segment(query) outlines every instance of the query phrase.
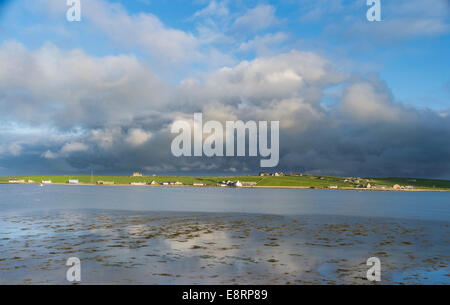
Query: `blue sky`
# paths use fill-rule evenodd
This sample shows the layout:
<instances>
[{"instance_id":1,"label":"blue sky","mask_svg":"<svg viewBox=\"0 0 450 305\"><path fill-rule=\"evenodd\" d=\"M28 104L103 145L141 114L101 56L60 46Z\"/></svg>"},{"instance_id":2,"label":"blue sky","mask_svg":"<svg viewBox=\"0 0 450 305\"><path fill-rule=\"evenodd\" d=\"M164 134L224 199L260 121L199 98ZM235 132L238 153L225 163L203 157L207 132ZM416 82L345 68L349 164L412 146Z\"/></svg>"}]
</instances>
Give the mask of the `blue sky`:
<instances>
[{"instance_id":1,"label":"blue sky","mask_svg":"<svg viewBox=\"0 0 450 305\"><path fill-rule=\"evenodd\" d=\"M93 131L111 132L119 127L121 136L126 137L128 130L140 130L154 136L162 131L153 130L156 122L148 118L156 112L167 122L180 113L187 115L191 109L204 110L215 103L239 118L237 102L260 107L255 112L267 110L268 104L254 95L237 94L233 97L195 92L221 85L210 83L210 79L222 80L224 67L246 75L243 66L250 67L287 58L295 64L298 57L307 58L306 54L315 54L314 69L326 66L326 74L340 73L339 80L326 78L306 85L322 94L309 101L310 94L303 96L304 90L287 88L284 96L275 95L273 102L280 106L289 98L296 97L300 101L292 105L296 110L303 102L328 111L324 116L341 114L348 91L358 82L370 82L379 92L387 112L397 108L409 112L420 112L418 126L426 123L430 113L440 118L446 118L449 111L450 85L450 0L381 0L382 22L370 22L365 18L368 7L365 0L289 0L273 1L205 0L186 1L182 0L140 0L132 1L82 0L81 22L67 22L65 14L68 8L64 0L19 0L0 2L0 46L5 56L20 55L7 73L27 74L27 60L36 64L36 73L54 65L53 56L69 65L78 61L98 67L89 84L99 80L98 87L86 88L84 77L76 71L48 71L39 90L25 83L17 84L5 74L3 102L9 103L2 112L3 125L9 132L3 134L4 147L0 149L0 167L6 174L12 171L9 165L23 158L38 160L48 151L46 161L51 161L55 171L84 170L83 166L98 166L100 170L121 171L129 167L159 169L145 160L140 164L128 165L115 169L96 162L90 153L99 149L91 146ZM115 113L104 117L103 107L112 101L102 100L113 93L101 90L132 92L130 101L122 101L127 117L118 105ZM64 144L81 143L83 162L70 160L70 156L61 154ZM83 117L71 120L66 117L74 103L81 105L86 113L98 111L96 119ZM36 134L44 137L51 130L60 137L48 143L31 144L25 135ZM308 153L294 149L286 153L284 167L305 167L301 161L292 161L292 155ZM319 163L308 170L342 173L347 171ZM106 89L102 82L123 74L126 84L116 82L113 88ZM296 73L305 79L313 78L315 71L299 67ZM52 81L66 79L78 88L80 98L63 84ZM157 93L142 92L134 87L139 85L160 88ZM423 169L417 173L423 175L446 175L440 171ZM23 103L15 109L6 98L16 99ZM374 166L361 166L361 170L372 173ZM365 125L354 127L361 130L374 127ZM368 105L365 109L379 109L378 105ZM380 138L377 143L386 148L387 144ZM24 146L35 154L24 154ZM146 100L147 108L143 109L142 100ZM124 70L122 61L131 68ZM162 112L160 104L165 104L166 110ZM48 117L46 122L35 117ZM417 152L419 147L407 147ZM370 163L370 155L363 161ZM167 170L181 170L167 166ZM296 54L294 59L285 54ZM445 120L443 133L447 133ZM243 90L254 85L246 84ZM348 140L343 139L337 147ZM312 147L316 152L322 148ZM362 146L357 151L366 151Z\"/></svg>"},{"instance_id":2,"label":"blue sky","mask_svg":"<svg viewBox=\"0 0 450 305\"><path fill-rule=\"evenodd\" d=\"M369 7L362 1L223 1L146 1L142 0L130 1L120 1L116 0L109 3L121 5L128 15L149 14L156 16L165 27L179 30L199 37L199 28L209 26L216 31L227 31L233 42L223 43L219 40L203 47L207 48L213 46L236 61L258 57L253 50L242 52L238 51L238 45L257 37L283 32L287 36L282 42L267 46L267 52L275 53L295 48L323 52L339 61L350 62L342 68L361 73L378 73L381 79L386 81L399 101L420 107L445 108L449 97L450 69L449 50L450 46L448 1L425 2L421 1L382 1L382 23L371 23L366 20L366 12ZM63 49L79 47L91 55L102 56L130 52L144 56L139 48L119 46L102 32L93 30L91 22L88 18L80 24L67 22L63 13L64 1L7 1L3 6L3 15L1 21L1 41L16 40L31 48L38 48L48 41ZM246 33L246 28L239 29L239 33L230 31L230 24L241 15L258 6L272 7L274 20L264 28ZM211 15L203 17L194 17L211 3L224 6L228 11L226 16ZM169 76L178 81L181 75L192 74L192 69L203 70L210 68L198 63ZM389 27L393 32L384 32L383 25L390 22L395 23ZM55 5L59 5L61 9L50 12L46 5ZM403 27L410 27L412 32L404 31ZM361 32L357 32L358 25L362 25ZM425 21L435 22L427 25ZM348 26L356 28L349 31ZM403 13L405 6L409 10ZM437 8L435 3L440 3Z\"/></svg>"}]
</instances>

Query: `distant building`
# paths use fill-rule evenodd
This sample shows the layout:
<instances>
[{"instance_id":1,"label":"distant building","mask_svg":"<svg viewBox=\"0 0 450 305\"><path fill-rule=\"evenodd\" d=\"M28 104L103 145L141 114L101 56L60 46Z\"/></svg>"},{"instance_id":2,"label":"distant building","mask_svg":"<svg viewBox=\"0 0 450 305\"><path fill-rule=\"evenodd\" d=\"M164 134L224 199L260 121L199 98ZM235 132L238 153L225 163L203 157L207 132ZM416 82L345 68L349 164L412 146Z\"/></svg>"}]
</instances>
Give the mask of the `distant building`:
<instances>
[{"instance_id":1,"label":"distant building","mask_svg":"<svg viewBox=\"0 0 450 305\"><path fill-rule=\"evenodd\" d=\"M142 173L136 172L134 172L133 175L133 177L143 177Z\"/></svg>"},{"instance_id":2,"label":"distant building","mask_svg":"<svg viewBox=\"0 0 450 305\"><path fill-rule=\"evenodd\" d=\"M150 184L151 185L158 185L158 183L157 182L153 180Z\"/></svg>"},{"instance_id":3,"label":"distant building","mask_svg":"<svg viewBox=\"0 0 450 305\"><path fill-rule=\"evenodd\" d=\"M52 181L50 180L44 180L40 183L45 184L52 184Z\"/></svg>"},{"instance_id":4,"label":"distant building","mask_svg":"<svg viewBox=\"0 0 450 305\"><path fill-rule=\"evenodd\" d=\"M170 184L170 182L163 182L164 187L165 186L169 186Z\"/></svg>"},{"instance_id":5,"label":"distant building","mask_svg":"<svg viewBox=\"0 0 450 305\"><path fill-rule=\"evenodd\" d=\"M329 186L329 189L338 189L338 186Z\"/></svg>"},{"instance_id":6,"label":"distant building","mask_svg":"<svg viewBox=\"0 0 450 305\"><path fill-rule=\"evenodd\" d=\"M177 182L179 181L175 182L174 184L180 186L178 185L183 185L183 183L181 182Z\"/></svg>"},{"instance_id":7,"label":"distant building","mask_svg":"<svg viewBox=\"0 0 450 305\"><path fill-rule=\"evenodd\" d=\"M372 186L369 182L366 187L366 188L371 189L372 187Z\"/></svg>"},{"instance_id":8,"label":"distant building","mask_svg":"<svg viewBox=\"0 0 450 305\"><path fill-rule=\"evenodd\" d=\"M193 186L204 186L204 184L199 182L195 182L194 184L193 182Z\"/></svg>"},{"instance_id":9,"label":"distant building","mask_svg":"<svg viewBox=\"0 0 450 305\"><path fill-rule=\"evenodd\" d=\"M233 185L233 186L238 187L242 187L243 185L240 181L236 181Z\"/></svg>"},{"instance_id":10,"label":"distant building","mask_svg":"<svg viewBox=\"0 0 450 305\"><path fill-rule=\"evenodd\" d=\"M114 185L114 182L112 181L97 181L97 184L100 185Z\"/></svg>"},{"instance_id":11,"label":"distant building","mask_svg":"<svg viewBox=\"0 0 450 305\"><path fill-rule=\"evenodd\" d=\"M25 183L25 180L19 179L12 178L14 179L9 179L9 183Z\"/></svg>"},{"instance_id":12,"label":"distant building","mask_svg":"<svg viewBox=\"0 0 450 305\"><path fill-rule=\"evenodd\" d=\"M28 180L28 183L34 183L34 180Z\"/></svg>"},{"instance_id":13,"label":"distant building","mask_svg":"<svg viewBox=\"0 0 450 305\"><path fill-rule=\"evenodd\" d=\"M77 179L72 179L67 182L70 184L79 184L79 180Z\"/></svg>"},{"instance_id":14,"label":"distant building","mask_svg":"<svg viewBox=\"0 0 450 305\"><path fill-rule=\"evenodd\" d=\"M242 186L249 187L256 186L257 184L257 182L241 182L242 184Z\"/></svg>"},{"instance_id":15,"label":"distant building","mask_svg":"<svg viewBox=\"0 0 450 305\"><path fill-rule=\"evenodd\" d=\"M402 189L401 188L401 186L397 184L393 186L393 189L398 190Z\"/></svg>"},{"instance_id":16,"label":"distant building","mask_svg":"<svg viewBox=\"0 0 450 305\"><path fill-rule=\"evenodd\" d=\"M131 182L130 185L135 186L144 186L147 184L144 182Z\"/></svg>"}]
</instances>

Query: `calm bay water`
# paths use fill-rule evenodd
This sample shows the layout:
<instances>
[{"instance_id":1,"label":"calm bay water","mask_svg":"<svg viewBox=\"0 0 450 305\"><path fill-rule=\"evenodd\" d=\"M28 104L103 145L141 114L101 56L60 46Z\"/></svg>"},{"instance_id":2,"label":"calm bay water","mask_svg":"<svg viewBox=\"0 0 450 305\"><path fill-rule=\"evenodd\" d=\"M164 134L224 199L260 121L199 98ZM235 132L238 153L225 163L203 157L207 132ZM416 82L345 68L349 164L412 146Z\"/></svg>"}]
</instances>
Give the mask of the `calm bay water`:
<instances>
[{"instance_id":1,"label":"calm bay water","mask_svg":"<svg viewBox=\"0 0 450 305\"><path fill-rule=\"evenodd\" d=\"M450 283L448 263L450 250L450 193L329 191L324 190L196 188L78 186L0 185L0 284L54 283L65 284L65 259L74 256L81 258L83 271L82 283L215 284L251 284L368 283L365 277L367 257L376 256L382 260L384 283Z\"/></svg>"},{"instance_id":2,"label":"calm bay water","mask_svg":"<svg viewBox=\"0 0 450 305\"><path fill-rule=\"evenodd\" d=\"M159 211L268 214L285 215L332 215L401 218L450 221L450 193L428 192L386 192L311 190L283 189L241 189L219 188L201 188L135 187L99 186L61 186L57 185L41 187L36 185L0 185L0 213L18 213L60 209L91 209L137 211Z\"/></svg>"}]
</instances>

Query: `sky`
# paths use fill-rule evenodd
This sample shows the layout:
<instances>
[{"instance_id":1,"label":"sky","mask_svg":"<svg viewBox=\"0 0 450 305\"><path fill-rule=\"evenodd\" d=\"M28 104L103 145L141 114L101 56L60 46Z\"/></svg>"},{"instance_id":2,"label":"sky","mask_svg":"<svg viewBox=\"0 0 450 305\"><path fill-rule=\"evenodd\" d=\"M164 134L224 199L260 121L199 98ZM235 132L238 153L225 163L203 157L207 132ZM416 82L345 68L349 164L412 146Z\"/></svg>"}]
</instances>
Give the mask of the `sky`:
<instances>
[{"instance_id":1,"label":"sky","mask_svg":"<svg viewBox=\"0 0 450 305\"><path fill-rule=\"evenodd\" d=\"M150 174L188 175L192 174L215 175L254 174L260 172L260 157L174 157L171 153L171 125L178 119L192 120L195 112L202 112L205 120L280 121L280 163L273 171L352 176L378 176L450 178L450 0L381 0L381 22L369 22L365 16L369 7L365 0L283 0L279 1L203 0L186 1L182 0L81 0L81 22L68 22L66 0L0 0L0 175L73 174L105 174L128 175L134 171Z\"/></svg>"}]
</instances>

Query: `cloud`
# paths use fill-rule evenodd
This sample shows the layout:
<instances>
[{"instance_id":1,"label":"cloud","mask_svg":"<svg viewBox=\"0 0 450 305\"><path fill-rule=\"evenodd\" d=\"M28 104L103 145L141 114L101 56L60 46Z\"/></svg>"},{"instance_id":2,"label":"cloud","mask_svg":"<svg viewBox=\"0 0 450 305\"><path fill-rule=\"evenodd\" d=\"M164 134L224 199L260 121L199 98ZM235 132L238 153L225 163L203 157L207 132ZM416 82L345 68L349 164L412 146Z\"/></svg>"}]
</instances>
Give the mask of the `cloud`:
<instances>
[{"instance_id":1,"label":"cloud","mask_svg":"<svg viewBox=\"0 0 450 305\"><path fill-rule=\"evenodd\" d=\"M46 159L54 159L58 158L58 155L57 154L50 151L50 150L46 150L48 151L44 152L41 156Z\"/></svg>"},{"instance_id":2,"label":"cloud","mask_svg":"<svg viewBox=\"0 0 450 305\"><path fill-rule=\"evenodd\" d=\"M89 0L82 3L82 21L77 29L85 29L80 35L80 39L87 30L90 34L95 33L102 40L106 39L116 47L127 52L133 52L137 49L142 53L147 55L155 65L176 67L182 65L188 65L196 63L207 63L213 66L231 63L232 59L198 37L196 33L178 29L165 25L156 15L146 12L131 14L121 3L104 0ZM65 15L67 8L65 1L53 0L38 0L43 8L36 8L35 11L53 16ZM212 13L215 9L213 3L212 6L202 14ZM73 35L75 29L71 27L69 33ZM217 3L216 11L221 7L226 8ZM62 27L67 28L69 23L64 23Z\"/></svg>"},{"instance_id":3,"label":"cloud","mask_svg":"<svg viewBox=\"0 0 450 305\"><path fill-rule=\"evenodd\" d=\"M349 117L367 123L375 121L380 122L395 122L404 119L407 114L407 111L392 101L392 96L390 96L388 89L378 82L360 81L348 85L345 90L339 110Z\"/></svg>"},{"instance_id":4,"label":"cloud","mask_svg":"<svg viewBox=\"0 0 450 305\"><path fill-rule=\"evenodd\" d=\"M194 18L203 17L215 17L220 16L218 17L228 16L230 12L225 2L213 0L209 2L208 6L198 11L194 14Z\"/></svg>"},{"instance_id":5,"label":"cloud","mask_svg":"<svg viewBox=\"0 0 450 305\"><path fill-rule=\"evenodd\" d=\"M232 29L234 31L243 31L247 33L254 33L265 29L271 27L280 23L280 21L275 15L276 8L270 5L262 4L248 10L245 14L237 18L234 22Z\"/></svg>"},{"instance_id":6,"label":"cloud","mask_svg":"<svg viewBox=\"0 0 450 305\"><path fill-rule=\"evenodd\" d=\"M267 34L262 36L258 36L246 42L244 42L240 45L239 50L244 52L255 51L260 55L264 55L271 54L273 51L272 47L275 45L280 45L288 39L288 35L282 32L278 32L274 34Z\"/></svg>"},{"instance_id":7,"label":"cloud","mask_svg":"<svg viewBox=\"0 0 450 305\"><path fill-rule=\"evenodd\" d=\"M88 150L88 146L82 143L79 143L75 142L73 143L68 143L64 145L61 149L61 153L65 154L69 154L75 152L83 152Z\"/></svg>"},{"instance_id":8,"label":"cloud","mask_svg":"<svg viewBox=\"0 0 450 305\"><path fill-rule=\"evenodd\" d=\"M152 134L141 129L130 129L126 138L126 140L130 145L137 146L143 145L145 143L152 137Z\"/></svg>"},{"instance_id":9,"label":"cloud","mask_svg":"<svg viewBox=\"0 0 450 305\"><path fill-rule=\"evenodd\" d=\"M97 58L90 56L79 50L63 51L51 44L46 44L42 48L29 52L23 45L16 42L7 42L0 46L0 105L3 110L0 114L2 119L37 125L51 124L61 128L75 128L79 126L87 127L105 124L116 124L133 119L133 116L149 114L150 110L164 105L165 97L161 94L164 83L157 78L154 74L133 56L122 55Z\"/></svg>"},{"instance_id":10,"label":"cloud","mask_svg":"<svg viewBox=\"0 0 450 305\"><path fill-rule=\"evenodd\" d=\"M5 155L18 156L21 154L22 150L22 146L21 144L17 142L14 142L4 146L0 146L0 156Z\"/></svg>"},{"instance_id":11,"label":"cloud","mask_svg":"<svg viewBox=\"0 0 450 305\"><path fill-rule=\"evenodd\" d=\"M397 102L386 84L376 76L353 75L339 71L331 60L313 52L293 51L273 56L266 56L185 79L172 86L157 78L146 65L133 56L123 55L98 57L90 56L77 49L65 51L49 44L33 51L16 42L8 42L0 46L0 121L13 122L27 127L1 129L0 166L7 171L35 173L50 172L56 173L83 172L91 168L100 173L121 174L136 170L158 173L253 173L259 172L259 158L174 158L170 152L171 139L170 124L179 118L192 119L194 112L204 112L204 120L280 120L280 160L279 169L287 171L303 171L327 174L356 175L448 177L450 170L450 143L450 118L445 110L437 111L408 107ZM337 103L325 106L323 99L327 91L338 88L334 94Z\"/></svg>"},{"instance_id":12,"label":"cloud","mask_svg":"<svg viewBox=\"0 0 450 305\"><path fill-rule=\"evenodd\" d=\"M373 43L393 43L422 37L444 35L450 31L450 22L449 18L450 6L448 0L432 0L428 1L414 0L382 1L381 12L382 22L368 22L366 19L366 13L369 8L364 1L359 1L347 2L340 0L320 0L318 1L305 1L300 4L301 10L303 14L299 19L300 22L307 23L319 23L323 26L327 39L333 39L338 38L338 40L356 44L369 43L373 46Z\"/></svg>"}]
</instances>

